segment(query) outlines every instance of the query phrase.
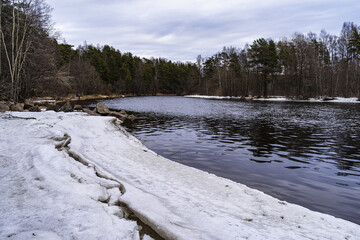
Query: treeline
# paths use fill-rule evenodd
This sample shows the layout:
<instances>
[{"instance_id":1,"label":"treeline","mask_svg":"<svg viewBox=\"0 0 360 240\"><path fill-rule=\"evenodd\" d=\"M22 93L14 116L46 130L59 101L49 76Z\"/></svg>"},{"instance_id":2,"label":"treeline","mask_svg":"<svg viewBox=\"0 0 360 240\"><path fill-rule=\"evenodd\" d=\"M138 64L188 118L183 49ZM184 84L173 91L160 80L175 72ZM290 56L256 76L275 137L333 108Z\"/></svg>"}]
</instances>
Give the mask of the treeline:
<instances>
[{"instance_id":1,"label":"treeline","mask_svg":"<svg viewBox=\"0 0 360 240\"><path fill-rule=\"evenodd\" d=\"M89 45L80 46L75 50L69 44L59 44L60 53L63 60L62 64L69 68L70 74L80 83L75 86L76 91L81 94L89 94L94 93L94 89L98 89L96 91L119 94L150 95L154 95L158 93L179 95L194 91L191 90L197 85L200 74L196 65L192 63L173 62L161 58L157 59L153 59L140 58L129 53L123 53L107 45L102 47ZM84 72L91 73L92 78L82 76ZM101 79L100 82L95 79Z\"/></svg>"},{"instance_id":2,"label":"treeline","mask_svg":"<svg viewBox=\"0 0 360 240\"><path fill-rule=\"evenodd\" d=\"M340 36L331 35L322 30L318 37L315 33L304 34L296 33L289 39L285 38L277 42L270 39L258 39L241 49L234 47L224 47L222 51L205 59L198 57L195 63L172 62L162 58L156 59L140 58L129 53L122 53L118 50L106 45L102 47L89 45L79 46L75 51L71 45L59 44L62 59L70 66L70 72L78 82L82 79L81 84L74 88L80 93L88 95L92 91L99 91L99 85L107 85L101 91L105 89L108 93L146 95L154 95L158 93L169 94L192 94L246 96L256 96L279 95L300 98L323 96L338 96L349 97L360 96L360 46L359 27L353 23L344 23ZM82 78L82 72L78 70L80 66L84 67L84 71L89 73L88 69L94 68L93 78ZM91 84L95 81L97 73L101 80L97 85Z\"/></svg>"},{"instance_id":3,"label":"treeline","mask_svg":"<svg viewBox=\"0 0 360 240\"><path fill-rule=\"evenodd\" d=\"M296 33L289 39L285 38L277 42L263 38L255 40L251 45L247 45L242 49L231 47L226 47L220 52L204 60L198 57L198 65L202 73L201 93L213 95L237 95L241 96L276 95L290 96L300 98L327 96L360 97L360 44L359 27L353 23L345 22L339 36L332 35L323 30L318 36L314 33L304 34Z\"/></svg>"},{"instance_id":4,"label":"treeline","mask_svg":"<svg viewBox=\"0 0 360 240\"><path fill-rule=\"evenodd\" d=\"M339 37L322 31L318 36L312 32L306 35L297 33L290 38L277 41L261 38L243 48L227 47L214 55L204 59L199 55L195 63L172 62L163 58L141 58L130 53L122 53L110 46L96 46L84 44L76 48L66 43L59 44L51 34L50 7L42 0L17 0L10 1L2 0L0 8L0 99L19 101L35 96L46 96L59 97L77 94L132 94L137 95L174 94L191 94L253 96L281 95L302 98L321 96L360 96L360 46L359 27L353 23L344 23Z\"/></svg>"},{"instance_id":5,"label":"treeline","mask_svg":"<svg viewBox=\"0 0 360 240\"><path fill-rule=\"evenodd\" d=\"M0 99L19 101L35 96L50 96L55 98L78 94L82 95L93 94L117 94L154 95L158 93L169 94L175 94L196 93L196 85L199 81L200 74L195 64L191 63L172 62L165 59L147 59L134 56L130 53L123 53L109 46L94 46L85 44L76 48L68 44L59 44L51 33L50 8L44 0L2 0L0 7Z\"/></svg>"}]
</instances>

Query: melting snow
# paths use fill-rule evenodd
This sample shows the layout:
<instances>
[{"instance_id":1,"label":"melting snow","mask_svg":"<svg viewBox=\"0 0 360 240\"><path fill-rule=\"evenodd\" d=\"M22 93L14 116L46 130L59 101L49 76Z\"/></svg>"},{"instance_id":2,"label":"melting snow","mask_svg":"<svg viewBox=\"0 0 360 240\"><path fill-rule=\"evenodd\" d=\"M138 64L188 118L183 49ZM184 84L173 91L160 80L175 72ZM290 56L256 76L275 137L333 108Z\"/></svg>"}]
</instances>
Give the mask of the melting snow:
<instances>
[{"instance_id":1,"label":"melting snow","mask_svg":"<svg viewBox=\"0 0 360 240\"><path fill-rule=\"evenodd\" d=\"M57 113L50 111L38 113L0 113L0 214L0 239L152 239L148 235L138 234L142 227L134 219L138 219L166 239L339 239L356 239L360 234L360 226L356 224L324 214L314 212L300 206L281 201L263 193L227 179L176 163L164 158L149 150L120 126L115 118L90 116L80 113Z\"/></svg>"},{"instance_id":2,"label":"melting snow","mask_svg":"<svg viewBox=\"0 0 360 240\"><path fill-rule=\"evenodd\" d=\"M323 100L327 98L322 97L318 98L311 98L307 100L297 100L289 98L282 96L271 96L267 98L263 98L245 97L245 98L234 96L217 96L197 95L187 95L183 97L187 97L192 98L213 99L231 99L235 100L242 99L258 101L277 101L282 102L280 101L299 102L327 102L348 103L360 103L360 101L355 97L350 98L336 97L330 100Z\"/></svg>"}]
</instances>

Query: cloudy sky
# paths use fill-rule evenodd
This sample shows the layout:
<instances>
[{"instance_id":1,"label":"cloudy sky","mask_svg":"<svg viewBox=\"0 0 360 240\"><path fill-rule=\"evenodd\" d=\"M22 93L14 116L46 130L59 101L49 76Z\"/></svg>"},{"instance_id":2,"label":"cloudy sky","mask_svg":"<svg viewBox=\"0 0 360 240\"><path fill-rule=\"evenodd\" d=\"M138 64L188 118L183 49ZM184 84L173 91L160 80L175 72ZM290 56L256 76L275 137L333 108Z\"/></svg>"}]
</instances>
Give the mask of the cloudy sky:
<instances>
[{"instance_id":1,"label":"cloudy sky","mask_svg":"<svg viewBox=\"0 0 360 240\"><path fill-rule=\"evenodd\" d=\"M88 44L110 45L118 49L122 52L129 52L142 57L163 57L175 61L194 61L199 53L204 57L210 56L221 50L225 46L234 46L243 48L246 43L251 43L256 39L262 37L277 40L283 37L290 37L295 32L307 33L311 31L317 33L324 29L330 33L339 35L343 22L350 21L360 25L360 4L358 0L228 0L86 0L47 0L48 4L54 9L52 14L56 29L61 32L61 39L65 39L67 43L77 46L86 40Z\"/></svg>"}]
</instances>

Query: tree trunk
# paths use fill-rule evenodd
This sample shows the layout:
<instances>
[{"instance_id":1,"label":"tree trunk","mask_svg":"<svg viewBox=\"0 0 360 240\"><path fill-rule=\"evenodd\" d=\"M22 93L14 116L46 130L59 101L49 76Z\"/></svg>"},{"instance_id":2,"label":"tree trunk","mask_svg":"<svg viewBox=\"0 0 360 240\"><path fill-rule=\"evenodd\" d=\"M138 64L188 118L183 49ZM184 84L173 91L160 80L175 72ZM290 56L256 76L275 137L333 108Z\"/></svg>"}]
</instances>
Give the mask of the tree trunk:
<instances>
[{"instance_id":1,"label":"tree trunk","mask_svg":"<svg viewBox=\"0 0 360 240\"><path fill-rule=\"evenodd\" d=\"M20 17L19 15L20 9L16 9L16 5L17 5L20 6L19 1L15 5L15 0L12 0L12 16L11 43L11 49L7 48L3 32L1 35L2 41L4 48L9 67L10 79L11 84L10 89L10 98L15 101L19 101L19 95L21 84L20 75L30 47L32 42L25 43L26 37L28 33L29 21L28 23L29 13L27 12L29 9L31 4L31 0L25 5L26 9L23 9L25 18L20 24ZM24 28L20 31L21 26Z\"/></svg>"},{"instance_id":2,"label":"tree trunk","mask_svg":"<svg viewBox=\"0 0 360 240\"><path fill-rule=\"evenodd\" d=\"M248 97L249 95L249 85L250 73L250 69L248 69L247 72L246 87L245 96Z\"/></svg>"},{"instance_id":3,"label":"tree trunk","mask_svg":"<svg viewBox=\"0 0 360 240\"><path fill-rule=\"evenodd\" d=\"M263 97L266 98L268 94L268 88L267 90L268 86L267 82L268 81L264 80L263 85Z\"/></svg>"},{"instance_id":4,"label":"tree trunk","mask_svg":"<svg viewBox=\"0 0 360 240\"><path fill-rule=\"evenodd\" d=\"M3 2L4 1L0 0L0 84L2 81L2 8Z\"/></svg>"}]
</instances>

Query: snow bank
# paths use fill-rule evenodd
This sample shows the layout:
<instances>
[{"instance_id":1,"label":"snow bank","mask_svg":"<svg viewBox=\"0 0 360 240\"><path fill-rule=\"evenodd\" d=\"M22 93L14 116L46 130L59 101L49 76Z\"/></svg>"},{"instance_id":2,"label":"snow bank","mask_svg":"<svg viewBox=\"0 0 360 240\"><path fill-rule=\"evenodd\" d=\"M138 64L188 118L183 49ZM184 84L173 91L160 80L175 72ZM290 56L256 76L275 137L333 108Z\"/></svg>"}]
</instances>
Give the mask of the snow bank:
<instances>
[{"instance_id":1,"label":"snow bank","mask_svg":"<svg viewBox=\"0 0 360 240\"><path fill-rule=\"evenodd\" d=\"M127 216L132 212L165 239L355 239L360 235L360 226L332 216L311 211L300 206L281 201L256 190L223 178L173 162L158 155L148 149L118 125L115 118L89 116L79 113L57 113L53 112L31 113L12 113L0 114L0 178L0 239L139 239L139 226ZM147 235L143 239L151 239Z\"/></svg>"},{"instance_id":2,"label":"snow bank","mask_svg":"<svg viewBox=\"0 0 360 240\"><path fill-rule=\"evenodd\" d=\"M295 101L290 99L289 99L285 97L279 96L277 97L261 98L253 98L250 100L261 101Z\"/></svg>"},{"instance_id":3,"label":"snow bank","mask_svg":"<svg viewBox=\"0 0 360 240\"><path fill-rule=\"evenodd\" d=\"M329 102L335 102L350 103L360 103L360 102L357 97L350 98L336 97L332 100L329 100ZM321 99L310 99L310 101L319 101L323 102L327 100L325 100L320 98Z\"/></svg>"},{"instance_id":4,"label":"snow bank","mask_svg":"<svg viewBox=\"0 0 360 240\"><path fill-rule=\"evenodd\" d=\"M330 100L326 100L326 98L311 98L307 100L297 100L291 99L284 97L271 97L267 98L254 98L251 100L260 101L280 101L299 102L322 102L345 103L360 103L360 101L358 101L358 98L350 98L336 97Z\"/></svg>"},{"instance_id":5,"label":"snow bank","mask_svg":"<svg viewBox=\"0 0 360 240\"><path fill-rule=\"evenodd\" d=\"M292 99L282 96L271 96L267 98L260 98L248 97L242 98L244 97L228 96L217 96L197 95L185 95L184 97L194 98L211 99L232 99L236 100L241 99L251 100L258 101L276 101L283 102L281 101L296 102L326 102L347 103L360 103L360 101L355 97L351 98L335 97L334 99L330 100L323 100L325 99L321 97L319 98L311 98L308 100L296 100Z\"/></svg>"},{"instance_id":6,"label":"snow bank","mask_svg":"<svg viewBox=\"0 0 360 240\"><path fill-rule=\"evenodd\" d=\"M242 99L242 97L232 96L216 96L200 95L186 95L183 97L191 98L195 98L210 99Z\"/></svg>"},{"instance_id":7,"label":"snow bank","mask_svg":"<svg viewBox=\"0 0 360 240\"><path fill-rule=\"evenodd\" d=\"M41 100L35 100L32 102L37 103L56 103L56 100L50 99L43 99Z\"/></svg>"}]
</instances>

